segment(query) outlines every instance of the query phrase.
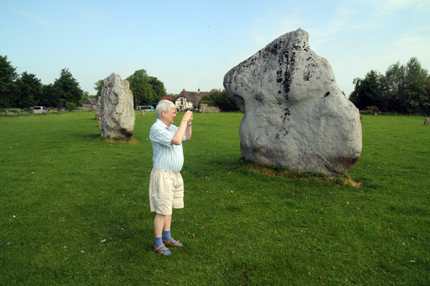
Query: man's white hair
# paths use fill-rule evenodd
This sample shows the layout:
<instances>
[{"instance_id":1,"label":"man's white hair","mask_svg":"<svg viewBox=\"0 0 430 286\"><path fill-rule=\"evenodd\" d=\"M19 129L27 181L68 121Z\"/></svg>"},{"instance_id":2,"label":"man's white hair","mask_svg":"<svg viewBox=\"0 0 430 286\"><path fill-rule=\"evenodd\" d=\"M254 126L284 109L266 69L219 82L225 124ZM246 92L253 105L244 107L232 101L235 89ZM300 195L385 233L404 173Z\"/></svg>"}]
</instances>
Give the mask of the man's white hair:
<instances>
[{"instance_id":1,"label":"man's white hair","mask_svg":"<svg viewBox=\"0 0 430 286\"><path fill-rule=\"evenodd\" d=\"M162 100L157 104L156 109L156 114L158 118L160 118L162 117L162 113L163 111L167 113L173 108L175 108L175 107L174 103L168 100Z\"/></svg>"}]
</instances>

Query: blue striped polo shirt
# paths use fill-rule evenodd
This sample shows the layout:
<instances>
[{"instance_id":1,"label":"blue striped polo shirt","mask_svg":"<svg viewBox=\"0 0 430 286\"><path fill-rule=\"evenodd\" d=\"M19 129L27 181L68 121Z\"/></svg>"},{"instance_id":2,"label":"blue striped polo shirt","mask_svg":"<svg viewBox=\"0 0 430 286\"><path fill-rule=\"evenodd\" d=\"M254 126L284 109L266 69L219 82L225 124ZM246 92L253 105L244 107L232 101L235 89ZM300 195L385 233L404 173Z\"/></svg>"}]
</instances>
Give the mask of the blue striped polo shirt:
<instances>
[{"instance_id":1,"label":"blue striped polo shirt","mask_svg":"<svg viewBox=\"0 0 430 286\"><path fill-rule=\"evenodd\" d=\"M184 162L184 158L183 153L182 144L178 145L171 144L171 140L178 130L180 128L172 124L168 128L158 117L156 121L151 127L149 137L152 143L153 149L153 168L171 171L176 172L180 172L182 168ZM184 134L184 142L186 137Z\"/></svg>"}]
</instances>

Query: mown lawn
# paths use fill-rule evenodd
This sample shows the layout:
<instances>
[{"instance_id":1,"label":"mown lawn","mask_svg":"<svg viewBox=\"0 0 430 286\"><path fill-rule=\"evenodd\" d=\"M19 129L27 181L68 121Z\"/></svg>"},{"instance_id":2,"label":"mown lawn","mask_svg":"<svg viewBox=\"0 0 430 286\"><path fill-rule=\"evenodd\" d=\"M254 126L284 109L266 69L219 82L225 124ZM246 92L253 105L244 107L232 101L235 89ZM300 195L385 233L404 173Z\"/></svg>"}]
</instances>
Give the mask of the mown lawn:
<instances>
[{"instance_id":1,"label":"mown lawn","mask_svg":"<svg viewBox=\"0 0 430 286\"><path fill-rule=\"evenodd\" d=\"M155 113L136 114L135 136L137 144L110 143L98 140L98 127L93 112L0 118L0 285L332 285L428 285L430 280L430 126L423 126L424 116L363 116L363 151L360 159L347 175L353 180L362 183L362 187L343 185L341 180L322 180L318 177L288 178L275 176L277 171L261 173L253 171L260 168L241 160L238 131L242 113L194 114L193 139L184 143L185 163L182 173L186 187L185 208L173 213L172 235L185 244L184 248L173 248L171 257L163 257L153 251L153 214L149 211L148 184L152 163L152 148L148 136L150 127L155 120Z\"/></svg>"}]
</instances>

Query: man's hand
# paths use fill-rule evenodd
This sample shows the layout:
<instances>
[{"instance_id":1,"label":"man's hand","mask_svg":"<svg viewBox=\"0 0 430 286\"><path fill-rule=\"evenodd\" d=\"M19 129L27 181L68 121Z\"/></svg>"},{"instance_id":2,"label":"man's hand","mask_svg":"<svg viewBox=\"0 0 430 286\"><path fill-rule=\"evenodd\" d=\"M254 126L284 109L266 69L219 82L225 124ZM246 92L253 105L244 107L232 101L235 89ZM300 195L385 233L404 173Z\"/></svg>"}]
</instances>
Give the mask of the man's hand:
<instances>
[{"instance_id":1,"label":"man's hand","mask_svg":"<svg viewBox=\"0 0 430 286\"><path fill-rule=\"evenodd\" d=\"M191 124L191 122L193 119L193 115L192 111L188 110L184 115L182 119L182 121L186 121L188 123L186 124Z\"/></svg>"},{"instance_id":2,"label":"man's hand","mask_svg":"<svg viewBox=\"0 0 430 286\"><path fill-rule=\"evenodd\" d=\"M174 145L179 145L181 144L185 134L186 140L190 140L191 138L192 131L191 130L191 123L193 119L193 115L192 111L187 111L183 116L181 123L178 130L170 142Z\"/></svg>"}]
</instances>

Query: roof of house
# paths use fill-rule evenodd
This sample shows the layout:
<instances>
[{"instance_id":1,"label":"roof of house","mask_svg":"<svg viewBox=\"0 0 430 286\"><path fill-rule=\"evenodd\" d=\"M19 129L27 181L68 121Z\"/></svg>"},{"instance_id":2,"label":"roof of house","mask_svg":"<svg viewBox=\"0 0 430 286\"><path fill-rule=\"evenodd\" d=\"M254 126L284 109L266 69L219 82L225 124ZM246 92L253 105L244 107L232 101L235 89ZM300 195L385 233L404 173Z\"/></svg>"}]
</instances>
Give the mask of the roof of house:
<instances>
[{"instance_id":1,"label":"roof of house","mask_svg":"<svg viewBox=\"0 0 430 286\"><path fill-rule=\"evenodd\" d=\"M176 99L174 96L164 96L159 100L168 100L173 102L174 103Z\"/></svg>"},{"instance_id":2,"label":"roof of house","mask_svg":"<svg viewBox=\"0 0 430 286\"><path fill-rule=\"evenodd\" d=\"M87 98L83 103L83 104L87 104L96 105L97 103L97 98Z\"/></svg>"},{"instance_id":3,"label":"roof of house","mask_svg":"<svg viewBox=\"0 0 430 286\"><path fill-rule=\"evenodd\" d=\"M177 100L181 97L185 97L188 101L192 102L194 108L198 108L202 95L203 95L208 92L202 92L199 90L194 92L190 91L185 91L187 90L183 89L176 99Z\"/></svg>"}]
</instances>

